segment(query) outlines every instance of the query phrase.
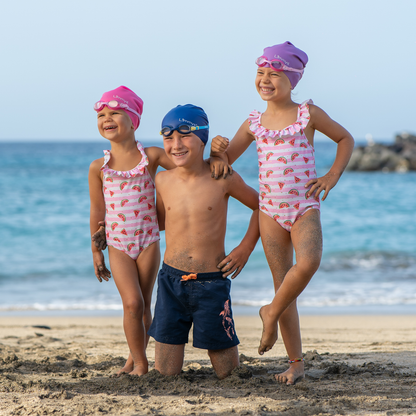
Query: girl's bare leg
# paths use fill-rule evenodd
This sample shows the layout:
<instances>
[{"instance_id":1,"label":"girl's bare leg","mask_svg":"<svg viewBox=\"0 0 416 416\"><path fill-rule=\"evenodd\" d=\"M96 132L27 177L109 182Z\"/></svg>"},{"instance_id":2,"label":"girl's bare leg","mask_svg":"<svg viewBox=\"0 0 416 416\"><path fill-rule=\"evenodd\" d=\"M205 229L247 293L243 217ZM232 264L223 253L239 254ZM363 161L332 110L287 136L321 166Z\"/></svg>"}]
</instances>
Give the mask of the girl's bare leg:
<instances>
[{"instance_id":1,"label":"girl's bare leg","mask_svg":"<svg viewBox=\"0 0 416 416\"><path fill-rule=\"evenodd\" d=\"M296 299L306 286L319 266L322 253L322 236L319 213L317 210L310 210L295 222L290 234L278 225L273 226L273 220L261 213L260 228L262 237L269 253L265 250L273 275L276 275L278 287L272 303L261 308L260 315L263 321L263 333L258 353L262 354L271 349L277 339L277 322L283 323L282 334L290 359L301 358L301 342L298 317L296 305ZM287 258L293 258L289 253L289 246L288 240L290 238L296 253L296 264L290 268L279 285L280 276L289 265L286 261L281 267L277 264ZM292 364L293 369L303 370L301 363ZM297 347L290 347L293 341ZM297 356L292 357L292 353ZM292 371L298 373L300 371Z\"/></svg>"},{"instance_id":2,"label":"girl's bare leg","mask_svg":"<svg viewBox=\"0 0 416 416\"><path fill-rule=\"evenodd\" d=\"M263 248L273 277L275 292L279 289L286 275L293 265L293 247L290 236L290 233L285 230L277 223L265 214L260 213L260 228L262 239ZM279 321L280 329L287 353L290 359L302 357L302 349L299 318L295 300L281 315ZM280 382L289 384L293 384L297 378L304 376L304 367L303 362L298 362L291 365L287 371L276 375L276 379ZM277 325L276 327L276 337L277 335Z\"/></svg>"},{"instance_id":3,"label":"girl's bare leg","mask_svg":"<svg viewBox=\"0 0 416 416\"><path fill-rule=\"evenodd\" d=\"M125 365L118 373L129 372L133 374L141 375L147 373L148 369L148 364L145 351L147 340L145 326L143 322L145 307L145 302L140 284L139 272L139 268L135 261L131 259L128 255L110 246L109 251L110 264L114 280L122 298L124 314L123 319L124 329L127 341L130 351L130 355ZM160 260L160 255L155 259L150 259L151 256L145 254L147 249L140 254L139 258L144 255L143 264L143 271L148 270L153 268L147 266L153 261L155 263ZM159 263L153 267L155 268L154 276L147 278L143 275L144 282L148 282L153 279L153 284ZM149 249L149 254L153 251ZM146 289L148 290L149 283Z\"/></svg>"},{"instance_id":4,"label":"girl's bare leg","mask_svg":"<svg viewBox=\"0 0 416 416\"><path fill-rule=\"evenodd\" d=\"M139 284L141 289L144 302L143 324L144 324L146 339L145 344L145 348L147 348L149 337L147 333L152 322L151 309L151 301L153 289L160 263L160 247L159 240L148 247L141 253L136 261L136 263L139 275ZM124 367L115 374L119 376L124 373L130 373L134 374L134 361L131 352L130 352Z\"/></svg>"},{"instance_id":5,"label":"girl's bare leg","mask_svg":"<svg viewBox=\"0 0 416 416\"><path fill-rule=\"evenodd\" d=\"M143 325L144 323L146 337L145 342L145 348L148 346L149 336L147 333L152 323L151 304L152 295L155 282L160 265L161 258L159 241L156 241L145 249L139 256L136 262L139 275L139 284L141 289L144 302Z\"/></svg>"}]
</instances>

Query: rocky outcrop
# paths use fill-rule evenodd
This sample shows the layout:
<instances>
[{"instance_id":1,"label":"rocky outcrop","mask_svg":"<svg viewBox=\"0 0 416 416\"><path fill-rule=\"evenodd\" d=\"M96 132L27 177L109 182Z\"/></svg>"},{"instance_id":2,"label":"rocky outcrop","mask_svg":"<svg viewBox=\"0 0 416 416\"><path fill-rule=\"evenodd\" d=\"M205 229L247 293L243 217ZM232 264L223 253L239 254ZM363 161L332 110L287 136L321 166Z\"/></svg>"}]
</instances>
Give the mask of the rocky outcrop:
<instances>
[{"instance_id":1,"label":"rocky outcrop","mask_svg":"<svg viewBox=\"0 0 416 416\"><path fill-rule=\"evenodd\" d=\"M405 132L396 136L394 144L389 145L381 144L377 144L369 138L367 146L357 146L354 150L346 170L355 171L379 171L388 172L392 171L399 172L406 172L410 170L416 170L416 136Z\"/></svg>"}]
</instances>

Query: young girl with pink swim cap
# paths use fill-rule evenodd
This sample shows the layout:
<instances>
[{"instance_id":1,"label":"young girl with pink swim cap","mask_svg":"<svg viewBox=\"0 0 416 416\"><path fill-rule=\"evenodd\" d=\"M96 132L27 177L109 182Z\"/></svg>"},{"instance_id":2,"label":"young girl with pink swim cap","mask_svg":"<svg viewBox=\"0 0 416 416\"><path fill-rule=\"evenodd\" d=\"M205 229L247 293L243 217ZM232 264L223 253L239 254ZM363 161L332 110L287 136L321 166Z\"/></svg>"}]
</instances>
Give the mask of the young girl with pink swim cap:
<instances>
[{"instance_id":1,"label":"young girl with pink swim cap","mask_svg":"<svg viewBox=\"0 0 416 416\"><path fill-rule=\"evenodd\" d=\"M319 266L322 254L322 238L319 196L324 191L322 202L326 199L329 192L336 184L348 163L354 146L354 141L350 133L309 100L299 104L292 101L291 92L302 77L308 58L306 54L289 42L265 48L262 56L256 60L257 72L255 83L259 95L268 104L265 113L253 111L230 142L226 138L218 136L213 139L211 147L212 156L222 156L224 161L232 164L255 140L257 149L259 169L259 181L260 233L265 254L273 276L275 295L272 303L262 307L259 312L263 323L263 332L258 351L261 355L270 350L277 340L278 323L289 358L290 369L275 376L280 383L293 384L300 378L304 377L304 368L298 312L296 302L297 298L307 285ZM328 173L320 178L316 174L313 141L315 129L321 132L338 144L335 160ZM217 178L220 172L212 165L213 173ZM293 264L293 248L296 254L296 264Z\"/></svg>"},{"instance_id":2,"label":"young girl with pink swim cap","mask_svg":"<svg viewBox=\"0 0 416 416\"><path fill-rule=\"evenodd\" d=\"M148 341L147 331L152 321L150 308L152 291L160 263L159 232L155 203L155 190L154 179L158 166L168 169L175 167L162 148L154 147L143 148L142 144L135 140L135 131L139 126L143 108L143 101L130 89L122 86L104 94L94 107L97 113L97 123L100 134L111 143L111 151L104 151L104 156L91 162L89 173L89 183L91 204L90 215L90 225L92 234L96 231L98 224L105 220L106 243L92 243L92 250L95 273L99 281L108 280L111 275L105 264L102 249L109 245L109 257L112 274L122 299L124 314L124 329L130 353L125 365L117 374L126 373L142 375L148 372L148 363L145 352Z\"/></svg>"}]
</instances>

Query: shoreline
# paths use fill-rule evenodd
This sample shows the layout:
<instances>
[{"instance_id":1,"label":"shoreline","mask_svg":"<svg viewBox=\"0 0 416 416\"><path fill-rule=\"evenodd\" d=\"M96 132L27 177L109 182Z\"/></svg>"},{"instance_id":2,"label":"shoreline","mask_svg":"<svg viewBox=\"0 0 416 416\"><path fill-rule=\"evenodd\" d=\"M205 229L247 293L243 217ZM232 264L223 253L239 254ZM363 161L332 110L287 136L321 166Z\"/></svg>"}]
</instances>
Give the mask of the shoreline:
<instances>
[{"instance_id":1,"label":"shoreline","mask_svg":"<svg viewBox=\"0 0 416 416\"><path fill-rule=\"evenodd\" d=\"M340 316L347 315L356 316L360 315L365 316L381 316L416 315L416 304L410 304L406 305L365 305L343 306L330 306L320 307L298 306L299 316ZM102 310L97 309L93 310L78 309L52 310L37 310L33 309L0 311L0 319L4 318L23 317L52 317L56 316L63 317L108 317L120 317L124 314L120 304L120 309ZM232 304L233 316L249 316L258 317L258 313L261 306L245 306Z\"/></svg>"},{"instance_id":2,"label":"shoreline","mask_svg":"<svg viewBox=\"0 0 416 416\"><path fill-rule=\"evenodd\" d=\"M186 345L183 372L177 376L163 377L154 369L154 339L150 341L147 351L150 373L140 377L125 375L119 378L109 377L123 365L127 355L127 346L120 317L96 317L40 316L0 317L0 415L54 414L65 415L135 415L139 414L184 415L233 414L244 415L311 415L326 414L371 415L416 414L416 399L414 393L416 382L416 320L414 315L320 315L300 317L305 361L306 377L294 386L280 385L275 380L273 375L288 368L285 349L280 338L271 351L260 357L257 352L261 331L261 320L254 316L235 315L236 329L239 339L240 366L235 369L230 377L220 381L216 378L205 350L193 348L191 343Z\"/></svg>"}]
</instances>

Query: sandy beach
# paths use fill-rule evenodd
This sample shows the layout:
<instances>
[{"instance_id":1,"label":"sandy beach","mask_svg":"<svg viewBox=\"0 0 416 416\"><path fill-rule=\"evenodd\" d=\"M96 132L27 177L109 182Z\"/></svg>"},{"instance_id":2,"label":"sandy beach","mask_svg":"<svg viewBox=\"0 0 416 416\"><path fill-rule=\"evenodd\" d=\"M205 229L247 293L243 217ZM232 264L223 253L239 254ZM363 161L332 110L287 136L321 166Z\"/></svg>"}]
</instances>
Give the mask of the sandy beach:
<instances>
[{"instance_id":1,"label":"sandy beach","mask_svg":"<svg viewBox=\"0 0 416 416\"><path fill-rule=\"evenodd\" d=\"M122 327L122 319L117 317L0 317L0 415L99 415L139 415L146 414L169 415L229 415L402 415L416 414L416 316L303 316L301 320L307 377L293 386L279 385L272 375L287 368L284 346L280 338L271 352L262 357L256 353L262 324L256 316L237 316L236 327L241 343L239 347L241 364L230 377L221 381L216 378L205 351L187 346L183 372L180 376L164 377L152 369L154 360L154 341L150 342L148 349L150 372L141 378L127 375L117 378L109 377L122 366L128 353Z\"/></svg>"}]
</instances>

